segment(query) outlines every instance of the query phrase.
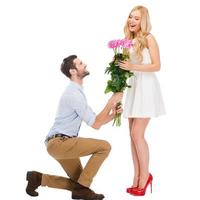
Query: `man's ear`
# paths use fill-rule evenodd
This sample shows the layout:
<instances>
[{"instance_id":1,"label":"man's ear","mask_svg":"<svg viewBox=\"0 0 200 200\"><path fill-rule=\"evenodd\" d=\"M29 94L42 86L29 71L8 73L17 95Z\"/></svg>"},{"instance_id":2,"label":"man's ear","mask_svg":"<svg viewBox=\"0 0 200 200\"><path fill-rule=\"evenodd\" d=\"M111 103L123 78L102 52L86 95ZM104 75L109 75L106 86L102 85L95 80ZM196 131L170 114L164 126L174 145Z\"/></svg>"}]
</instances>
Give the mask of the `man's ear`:
<instances>
[{"instance_id":1,"label":"man's ear","mask_svg":"<svg viewBox=\"0 0 200 200\"><path fill-rule=\"evenodd\" d=\"M70 69L69 71L71 75L71 76L75 75L77 71L75 70L77 69Z\"/></svg>"}]
</instances>

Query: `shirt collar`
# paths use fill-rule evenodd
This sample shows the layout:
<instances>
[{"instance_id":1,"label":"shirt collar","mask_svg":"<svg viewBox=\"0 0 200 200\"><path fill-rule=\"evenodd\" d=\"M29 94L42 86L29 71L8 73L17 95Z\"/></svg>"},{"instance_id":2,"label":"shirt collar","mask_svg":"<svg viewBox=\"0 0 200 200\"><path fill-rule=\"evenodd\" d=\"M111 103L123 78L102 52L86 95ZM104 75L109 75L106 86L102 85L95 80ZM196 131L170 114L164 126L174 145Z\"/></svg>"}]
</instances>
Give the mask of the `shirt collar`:
<instances>
[{"instance_id":1,"label":"shirt collar","mask_svg":"<svg viewBox=\"0 0 200 200\"><path fill-rule=\"evenodd\" d=\"M79 84L75 82L70 80L69 86L76 88L82 91L83 91L83 86L82 86Z\"/></svg>"}]
</instances>

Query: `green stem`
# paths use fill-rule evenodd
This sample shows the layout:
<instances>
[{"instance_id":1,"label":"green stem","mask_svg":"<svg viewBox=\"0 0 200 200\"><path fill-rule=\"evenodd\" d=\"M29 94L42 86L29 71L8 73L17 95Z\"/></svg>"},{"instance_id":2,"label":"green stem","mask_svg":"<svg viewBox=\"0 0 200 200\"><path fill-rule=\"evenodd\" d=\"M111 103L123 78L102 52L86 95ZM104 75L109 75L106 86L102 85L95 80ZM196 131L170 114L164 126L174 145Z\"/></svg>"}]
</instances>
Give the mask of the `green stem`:
<instances>
[{"instance_id":1,"label":"green stem","mask_svg":"<svg viewBox=\"0 0 200 200\"><path fill-rule=\"evenodd\" d=\"M117 127L121 126L121 113L117 113L114 118L114 120L112 126L116 125ZM120 105L121 107L121 102L119 102L116 106L117 109Z\"/></svg>"}]
</instances>

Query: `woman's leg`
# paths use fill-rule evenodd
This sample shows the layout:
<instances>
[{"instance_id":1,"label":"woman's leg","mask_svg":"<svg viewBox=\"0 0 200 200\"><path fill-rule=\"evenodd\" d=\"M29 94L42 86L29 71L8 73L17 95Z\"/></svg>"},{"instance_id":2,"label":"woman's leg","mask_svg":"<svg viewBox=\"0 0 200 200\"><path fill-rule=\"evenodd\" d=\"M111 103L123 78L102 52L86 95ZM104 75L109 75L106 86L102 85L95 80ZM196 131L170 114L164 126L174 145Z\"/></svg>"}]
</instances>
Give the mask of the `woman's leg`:
<instances>
[{"instance_id":1,"label":"woman's leg","mask_svg":"<svg viewBox=\"0 0 200 200\"><path fill-rule=\"evenodd\" d=\"M133 183L132 187L137 187L139 183L139 179L140 173L139 168L140 170L139 163L139 162L136 150L135 145L132 138L131 133L132 128L134 123L134 119L133 118L129 118L129 127L131 142L131 149L133 162L134 168L134 176Z\"/></svg>"},{"instance_id":2,"label":"woman's leg","mask_svg":"<svg viewBox=\"0 0 200 200\"><path fill-rule=\"evenodd\" d=\"M150 120L150 118L134 118L134 122L132 126L131 135L133 143L134 143L137 154L137 155L139 162L139 173L140 171L139 178L139 188L143 188L148 178L149 174L149 150L148 145L144 137L145 131L146 128Z\"/></svg>"}]
</instances>

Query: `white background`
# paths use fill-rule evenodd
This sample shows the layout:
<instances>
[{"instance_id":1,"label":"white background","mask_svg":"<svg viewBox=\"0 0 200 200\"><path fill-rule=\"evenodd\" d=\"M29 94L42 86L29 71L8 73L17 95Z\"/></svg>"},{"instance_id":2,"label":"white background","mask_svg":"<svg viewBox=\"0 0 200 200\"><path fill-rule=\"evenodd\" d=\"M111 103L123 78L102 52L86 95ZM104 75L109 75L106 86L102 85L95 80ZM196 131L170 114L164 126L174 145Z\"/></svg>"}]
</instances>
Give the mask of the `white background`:
<instances>
[{"instance_id":1,"label":"white background","mask_svg":"<svg viewBox=\"0 0 200 200\"><path fill-rule=\"evenodd\" d=\"M62 59L71 54L76 54L87 64L91 75L84 80L85 91L90 105L96 113L100 112L110 95L105 95L104 90L108 76L103 73L114 53L107 47L107 42L112 39L122 38L124 24L131 9L136 5L141 4L149 8L153 28L152 32L159 43L162 63L161 71L157 74L160 82L167 111L167 115L159 118L152 119L147 129L146 136L149 144L151 156L150 169L154 177L152 195L148 192L144 199L166 200L171 199L199 199L199 182L200 176L199 147L200 131L199 124L200 100L198 95L200 82L199 77L200 70L199 53L199 38L200 32L199 25L200 11L197 0L183 1L164 1L104 0L75 0L71 1L63 0L8 0L0 2L0 90L1 94L0 101L0 121L1 125L0 136L0 186L1 196L7 199L31 199L25 192L26 183L25 176L27 170L36 170L47 173L65 176L64 172L57 162L48 155L45 148L44 139L53 123L59 98L68 81L59 70ZM102 192L108 200L127 200L137 198L126 194L125 189L132 184L133 169L130 150L127 120L123 119L121 128L112 127L111 123L97 131L83 124L79 136L107 139L112 145L111 154L102 166L94 180L92 187L96 192ZM69 191L39 187L40 196L36 199L70 199L71 195ZM84 164L87 159L83 159Z\"/></svg>"}]
</instances>

